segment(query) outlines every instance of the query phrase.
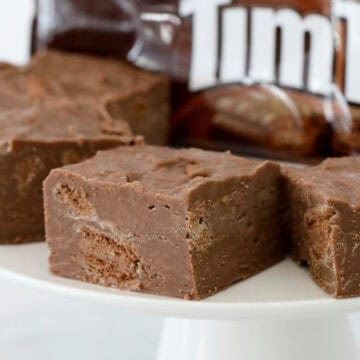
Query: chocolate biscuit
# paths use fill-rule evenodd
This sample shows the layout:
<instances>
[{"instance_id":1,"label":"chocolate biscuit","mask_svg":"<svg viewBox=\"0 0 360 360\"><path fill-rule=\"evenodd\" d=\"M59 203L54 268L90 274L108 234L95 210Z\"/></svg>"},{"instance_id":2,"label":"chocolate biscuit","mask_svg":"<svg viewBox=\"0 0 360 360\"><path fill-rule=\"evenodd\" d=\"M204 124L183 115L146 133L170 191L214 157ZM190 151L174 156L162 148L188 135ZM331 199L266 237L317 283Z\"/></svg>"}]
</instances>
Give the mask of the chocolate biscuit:
<instances>
[{"instance_id":1,"label":"chocolate biscuit","mask_svg":"<svg viewBox=\"0 0 360 360\"><path fill-rule=\"evenodd\" d=\"M233 86L211 89L188 102L184 110L179 112L175 121L175 133L187 139L209 140L213 139L230 144L249 144L301 157L325 154L330 146L330 125L326 119L324 107L324 99L315 97L297 91L283 90L273 86L255 86Z\"/></svg>"}]
</instances>

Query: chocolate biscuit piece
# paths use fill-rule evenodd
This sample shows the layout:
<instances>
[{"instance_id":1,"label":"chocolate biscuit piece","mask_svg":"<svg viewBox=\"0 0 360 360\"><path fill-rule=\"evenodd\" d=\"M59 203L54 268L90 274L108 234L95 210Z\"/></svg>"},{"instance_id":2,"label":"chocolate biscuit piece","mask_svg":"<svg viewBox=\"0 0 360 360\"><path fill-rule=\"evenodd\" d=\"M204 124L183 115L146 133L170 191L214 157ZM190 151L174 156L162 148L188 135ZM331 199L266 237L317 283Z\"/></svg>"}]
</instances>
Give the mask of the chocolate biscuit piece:
<instances>
[{"instance_id":1,"label":"chocolate biscuit piece","mask_svg":"<svg viewBox=\"0 0 360 360\"><path fill-rule=\"evenodd\" d=\"M0 243L17 243L42 240L44 236L43 205L42 194L42 182L47 176L51 169L80 161L94 155L97 150L110 148L133 143L136 139L132 135L127 123L113 120L108 117L105 112L96 106L88 103L72 103L63 102L30 108L20 111L0 112Z\"/></svg>"},{"instance_id":2,"label":"chocolate biscuit piece","mask_svg":"<svg viewBox=\"0 0 360 360\"><path fill-rule=\"evenodd\" d=\"M348 113L340 112L340 115L336 115L336 120L333 125L334 126L334 130L332 142L332 146L333 154L338 155L346 155L355 154L360 152L360 108L355 106L347 107Z\"/></svg>"},{"instance_id":3,"label":"chocolate biscuit piece","mask_svg":"<svg viewBox=\"0 0 360 360\"><path fill-rule=\"evenodd\" d=\"M169 83L165 77L138 69L119 60L76 54L47 51L36 54L30 63L23 71L31 77L44 82L51 80L51 84L55 84L58 91L64 96L73 99L81 99L86 98L106 104L111 116L128 121L134 133L144 135L146 142L157 144L163 144L167 141L169 126L168 120L169 112Z\"/></svg>"},{"instance_id":4,"label":"chocolate biscuit piece","mask_svg":"<svg viewBox=\"0 0 360 360\"><path fill-rule=\"evenodd\" d=\"M244 87L224 88L211 102L215 112L213 122L215 127L230 135L233 139L237 137L251 143L264 146L273 149L285 150L294 154L305 156L322 154L329 144L329 133L330 127L326 120L323 107L324 99L296 91L284 90L270 86L250 86Z\"/></svg>"},{"instance_id":5,"label":"chocolate biscuit piece","mask_svg":"<svg viewBox=\"0 0 360 360\"><path fill-rule=\"evenodd\" d=\"M360 296L360 198L359 194L360 178L360 158L348 158L330 159L317 166L304 169L286 169L285 174L285 184L289 209L288 230L292 245L292 255L297 262L307 264L315 281L327 292L335 297L345 297Z\"/></svg>"},{"instance_id":6,"label":"chocolate biscuit piece","mask_svg":"<svg viewBox=\"0 0 360 360\"><path fill-rule=\"evenodd\" d=\"M263 163L236 157L227 153L208 152L196 149L178 150L162 147L141 146L100 152L93 158L82 163L53 170L44 184L46 234L50 252L50 269L54 274L108 286L154 294L191 299L199 299L210 295L241 279L248 278L282 259L285 253L280 232L279 217L273 215L278 212L280 173L278 165L268 162Z\"/></svg>"}]
</instances>

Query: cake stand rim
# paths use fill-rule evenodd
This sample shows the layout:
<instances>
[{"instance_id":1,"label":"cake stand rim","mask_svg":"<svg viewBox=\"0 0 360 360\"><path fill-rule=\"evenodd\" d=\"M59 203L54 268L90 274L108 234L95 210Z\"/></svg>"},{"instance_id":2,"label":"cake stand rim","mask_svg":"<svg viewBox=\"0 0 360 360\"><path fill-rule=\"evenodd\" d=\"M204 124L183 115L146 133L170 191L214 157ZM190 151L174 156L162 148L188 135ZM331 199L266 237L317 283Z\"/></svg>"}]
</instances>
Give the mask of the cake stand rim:
<instances>
[{"instance_id":1,"label":"cake stand rim","mask_svg":"<svg viewBox=\"0 0 360 360\"><path fill-rule=\"evenodd\" d=\"M120 306L127 309L169 317L217 320L262 319L266 318L273 319L289 319L313 317L320 317L360 311L360 298L340 299L334 299L328 296L317 299L309 299L278 301L236 302L217 301L215 297L207 298L211 301L204 300L196 301L184 300L105 288L69 279L60 278L50 274L45 266L43 277L35 276L10 266L3 261L7 254L18 253L19 249L26 249L27 255L22 257L24 268L40 263L44 268L44 260L41 256L38 261L33 262L39 250L44 254L46 247L45 243L36 243L31 245L9 246L0 246L0 276L8 279L39 290L56 292L71 298L100 302L109 305ZM9 250L3 253L2 249ZM32 250L31 255L28 250Z\"/></svg>"}]
</instances>

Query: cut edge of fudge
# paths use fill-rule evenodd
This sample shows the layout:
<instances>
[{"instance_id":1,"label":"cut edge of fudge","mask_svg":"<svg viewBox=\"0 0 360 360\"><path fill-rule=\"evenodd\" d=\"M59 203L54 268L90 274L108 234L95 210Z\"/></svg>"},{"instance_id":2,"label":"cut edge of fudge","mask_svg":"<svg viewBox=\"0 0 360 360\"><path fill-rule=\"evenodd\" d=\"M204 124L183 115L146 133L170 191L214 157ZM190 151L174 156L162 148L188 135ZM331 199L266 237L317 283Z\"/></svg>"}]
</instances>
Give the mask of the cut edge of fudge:
<instances>
[{"instance_id":1,"label":"cut edge of fudge","mask_svg":"<svg viewBox=\"0 0 360 360\"><path fill-rule=\"evenodd\" d=\"M112 118L117 119L122 119L127 121L134 134L141 134L147 143L155 145L164 145L168 142L170 134L170 109L169 88L168 83L158 83L153 85L151 90L147 89L138 89L120 93L116 93L105 96L102 101L103 106Z\"/></svg>"},{"instance_id":2,"label":"cut edge of fudge","mask_svg":"<svg viewBox=\"0 0 360 360\"><path fill-rule=\"evenodd\" d=\"M360 171L360 161L353 158L327 160L318 166L305 169L287 169L283 172L287 197L288 211L287 233L291 239L291 253L296 263L308 265L311 274L316 283L330 295L339 298L360 296L360 196L354 196L356 189L359 185L352 167L357 165Z\"/></svg>"},{"instance_id":3,"label":"cut edge of fudge","mask_svg":"<svg viewBox=\"0 0 360 360\"><path fill-rule=\"evenodd\" d=\"M50 252L50 269L54 274L113 287L189 299L199 299L209 296L239 280L252 276L279 261L286 255L280 232L281 227L274 218L274 207L280 206L279 197L280 169L278 165L268 162L262 163L238 158L228 154L220 154L193 149L183 150L144 146L133 148L120 148L110 151L100 152L93 158L79 164L53 170L44 183L46 236Z\"/></svg>"}]
</instances>

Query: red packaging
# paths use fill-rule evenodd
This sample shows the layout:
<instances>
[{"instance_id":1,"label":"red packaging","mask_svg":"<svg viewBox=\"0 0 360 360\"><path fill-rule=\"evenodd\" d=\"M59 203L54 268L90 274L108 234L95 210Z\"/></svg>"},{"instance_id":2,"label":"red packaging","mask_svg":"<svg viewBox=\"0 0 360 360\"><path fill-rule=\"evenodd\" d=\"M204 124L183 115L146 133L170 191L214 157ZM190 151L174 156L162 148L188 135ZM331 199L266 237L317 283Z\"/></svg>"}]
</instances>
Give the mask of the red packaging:
<instances>
[{"instance_id":1,"label":"red packaging","mask_svg":"<svg viewBox=\"0 0 360 360\"><path fill-rule=\"evenodd\" d=\"M195 145L208 148L231 149L237 152L266 157L312 158L357 152L360 147L360 83L357 78L360 60L360 44L357 39L360 25L360 2L352 0L168 0L150 0L39 0L35 42L37 48L52 47L125 57L131 62L143 68L168 74L173 80L173 108L171 142L176 144Z\"/></svg>"}]
</instances>

